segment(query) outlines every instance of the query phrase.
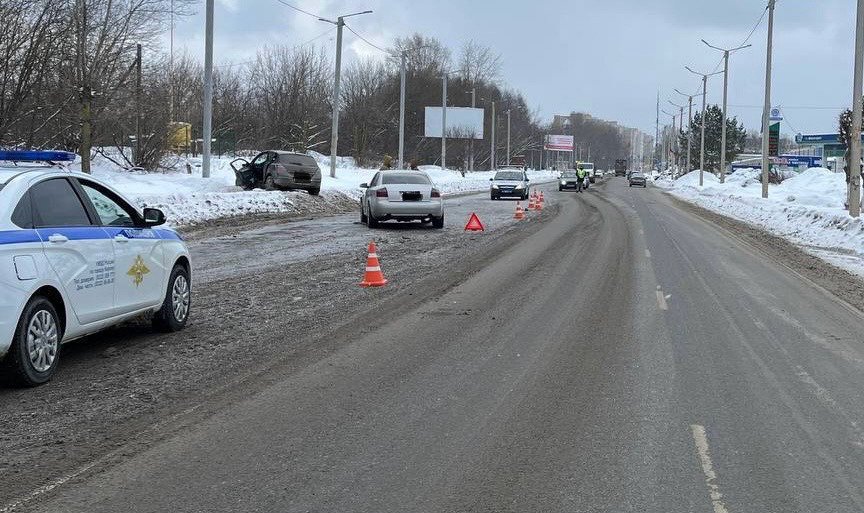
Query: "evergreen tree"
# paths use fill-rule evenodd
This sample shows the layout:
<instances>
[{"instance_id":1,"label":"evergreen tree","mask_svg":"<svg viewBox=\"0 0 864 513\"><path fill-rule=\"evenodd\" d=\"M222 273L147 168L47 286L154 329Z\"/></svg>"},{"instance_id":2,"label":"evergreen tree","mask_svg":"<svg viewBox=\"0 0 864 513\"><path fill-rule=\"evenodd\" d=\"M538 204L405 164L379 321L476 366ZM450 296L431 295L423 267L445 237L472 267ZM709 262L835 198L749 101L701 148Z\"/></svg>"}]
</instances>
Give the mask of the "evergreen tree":
<instances>
[{"instance_id":1,"label":"evergreen tree","mask_svg":"<svg viewBox=\"0 0 864 513\"><path fill-rule=\"evenodd\" d=\"M722 134L722 111L718 105L709 105L706 109L705 142L705 164L706 170L719 171ZM726 160L727 164L732 162L736 156L744 150L747 136L743 124L739 124L736 117L726 119ZM700 160L701 126L701 112L696 112L690 125L689 130L681 132L679 138L682 148L686 148L688 135L691 137L692 153L692 162L694 167L698 167Z\"/></svg>"}]
</instances>

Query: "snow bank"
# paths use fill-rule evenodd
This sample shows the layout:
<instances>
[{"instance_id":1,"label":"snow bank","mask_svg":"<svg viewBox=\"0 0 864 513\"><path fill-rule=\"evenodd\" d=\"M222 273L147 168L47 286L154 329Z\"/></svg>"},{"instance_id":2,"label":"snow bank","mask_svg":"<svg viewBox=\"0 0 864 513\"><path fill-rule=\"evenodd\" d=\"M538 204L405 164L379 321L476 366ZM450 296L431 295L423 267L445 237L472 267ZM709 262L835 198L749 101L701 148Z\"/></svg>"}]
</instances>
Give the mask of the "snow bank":
<instances>
[{"instance_id":1,"label":"snow bank","mask_svg":"<svg viewBox=\"0 0 864 513\"><path fill-rule=\"evenodd\" d=\"M659 180L656 184L674 195L708 209L749 223L792 241L820 257L864 276L864 226L861 219L852 219L844 208L846 189L844 174L821 168L810 168L785 180L781 184L769 185L769 199L761 198L760 170L756 169L742 169L728 175L724 185L711 173L704 173L704 187L698 187L698 171L694 171L673 181Z\"/></svg>"},{"instance_id":2,"label":"snow bank","mask_svg":"<svg viewBox=\"0 0 864 513\"><path fill-rule=\"evenodd\" d=\"M201 158L179 159L172 163L173 170L164 172L127 171L99 154L93 159L91 167L93 175L112 185L140 207L148 206L162 209L171 224L176 226L194 224L218 218L261 213L283 213L299 215L319 215L353 210L362 193L359 185L370 181L378 169L359 168L352 157L340 157L337 161L337 177L332 179L329 175L330 157L311 152L322 171L322 195L315 197L300 191L244 191L235 185L235 176L230 164L234 157L212 157L211 162L211 178L201 178ZM486 190L493 172L470 172L463 178L459 172L433 166L422 166L444 195ZM538 182L555 180L558 174L553 171L528 171L529 177ZM70 167L80 171L80 161L76 160Z\"/></svg>"}]
</instances>

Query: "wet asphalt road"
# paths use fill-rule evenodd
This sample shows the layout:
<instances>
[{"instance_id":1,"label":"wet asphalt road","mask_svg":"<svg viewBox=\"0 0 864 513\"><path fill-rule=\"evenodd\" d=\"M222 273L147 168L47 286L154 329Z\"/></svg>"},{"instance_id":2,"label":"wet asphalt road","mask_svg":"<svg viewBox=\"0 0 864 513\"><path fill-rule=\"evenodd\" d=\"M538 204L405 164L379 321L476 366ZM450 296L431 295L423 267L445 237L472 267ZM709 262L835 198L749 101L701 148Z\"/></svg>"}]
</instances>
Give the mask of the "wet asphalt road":
<instances>
[{"instance_id":1,"label":"wet asphalt road","mask_svg":"<svg viewBox=\"0 0 864 513\"><path fill-rule=\"evenodd\" d=\"M789 269L766 258L723 231L679 209L655 189L628 189L620 179L585 194L553 193L561 209L445 292L432 296L400 290L400 308L382 309L331 335L343 345L305 366L274 373L263 387L203 420L99 473L81 476L31 505L37 511L202 511L361 512L405 511L552 512L851 512L864 510L864 348L862 315ZM447 261L454 270L466 265L465 261Z\"/></svg>"},{"instance_id":2,"label":"wet asphalt road","mask_svg":"<svg viewBox=\"0 0 864 513\"><path fill-rule=\"evenodd\" d=\"M394 237L454 236L462 233L471 213L476 213L490 233L515 224L513 217L517 201L509 198L491 202L487 193L458 195L445 198L445 227L441 230L433 229L430 224L389 222L382 223L380 229L368 230L360 222L358 213L333 216L273 225L225 236L193 242L190 248L194 258L196 270L196 280L205 282L227 277L254 273L280 262L288 265L300 262L312 261L321 256L356 250L373 239L379 240ZM548 184L542 187L547 195L551 189ZM520 204L524 209L528 205L521 200Z\"/></svg>"}]
</instances>

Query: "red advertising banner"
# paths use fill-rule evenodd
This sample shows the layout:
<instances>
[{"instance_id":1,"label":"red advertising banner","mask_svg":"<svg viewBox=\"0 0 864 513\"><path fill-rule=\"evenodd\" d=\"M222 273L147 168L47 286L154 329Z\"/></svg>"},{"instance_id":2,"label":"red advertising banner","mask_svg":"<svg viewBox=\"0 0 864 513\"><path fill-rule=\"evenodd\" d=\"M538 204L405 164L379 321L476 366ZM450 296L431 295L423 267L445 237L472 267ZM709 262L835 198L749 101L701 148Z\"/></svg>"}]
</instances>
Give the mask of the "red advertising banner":
<instances>
[{"instance_id":1,"label":"red advertising banner","mask_svg":"<svg viewBox=\"0 0 864 513\"><path fill-rule=\"evenodd\" d=\"M574 148L574 140L573 136L563 135L548 135L545 137L544 148L545 150L556 151L572 152Z\"/></svg>"}]
</instances>

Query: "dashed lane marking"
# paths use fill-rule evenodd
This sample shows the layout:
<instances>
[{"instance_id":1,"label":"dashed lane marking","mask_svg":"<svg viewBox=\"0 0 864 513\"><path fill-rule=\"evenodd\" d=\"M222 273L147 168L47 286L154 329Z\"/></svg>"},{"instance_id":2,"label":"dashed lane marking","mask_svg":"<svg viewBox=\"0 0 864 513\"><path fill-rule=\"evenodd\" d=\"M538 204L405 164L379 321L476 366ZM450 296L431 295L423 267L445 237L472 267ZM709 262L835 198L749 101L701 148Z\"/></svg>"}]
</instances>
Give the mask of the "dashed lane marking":
<instances>
[{"instance_id":1,"label":"dashed lane marking","mask_svg":"<svg viewBox=\"0 0 864 513\"><path fill-rule=\"evenodd\" d=\"M696 424L690 426L707 486L709 491L714 513L729 513L722 499L723 497L716 482L717 476L713 468L707 436L704 426Z\"/></svg>"},{"instance_id":2,"label":"dashed lane marking","mask_svg":"<svg viewBox=\"0 0 864 513\"><path fill-rule=\"evenodd\" d=\"M666 301L667 297L663 293L661 288L658 284L656 292L656 296L659 308L664 311L668 310L668 306Z\"/></svg>"}]
</instances>

